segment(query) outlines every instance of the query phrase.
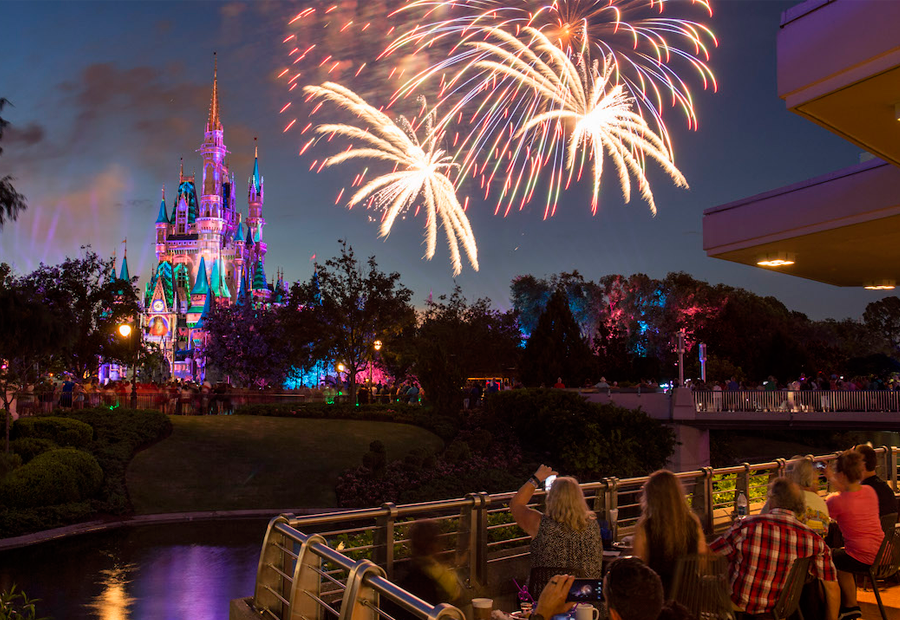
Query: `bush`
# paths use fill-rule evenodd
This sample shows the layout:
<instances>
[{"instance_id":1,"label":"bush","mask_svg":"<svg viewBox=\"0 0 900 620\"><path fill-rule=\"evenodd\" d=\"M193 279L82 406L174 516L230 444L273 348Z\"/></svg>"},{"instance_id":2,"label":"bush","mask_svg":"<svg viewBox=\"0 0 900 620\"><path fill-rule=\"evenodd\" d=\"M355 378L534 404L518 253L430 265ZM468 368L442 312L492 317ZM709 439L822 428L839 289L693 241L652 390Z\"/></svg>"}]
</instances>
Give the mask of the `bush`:
<instances>
[{"instance_id":1,"label":"bush","mask_svg":"<svg viewBox=\"0 0 900 620\"><path fill-rule=\"evenodd\" d=\"M103 471L95 458L89 453L72 448L62 448L38 455L29 463L13 471L0 482L0 503L12 507L33 507L77 502L89 498L97 493L103 483Z\"/></svg>"},{"instance_id":2,"label":"bush","mask_svg":"<svg viewBox=\"0 0 900 620\"><path fill-rule=\"evenodd\" d=\"M20 419L16 421L12 428L12 437L17 438L30 438L47 439L52 441L59 446L80 448L85 446L92 440L93 430L90 425L83 422L65 417L52 417L33 417Z\"/></svg>"},{"instance_id":3,"label":"bush","mask_svg":"<svg viewBox=\"0 0 900 620\"><path fill-rule=\"evenodd\" d=\"M23 462L23 460L18 454L12 453L7 454L5 453L0 453L0 479L4 478L7 474L21 466Z\"/></svg>"},{"instance_id":4,"label":"bush","mask_svg":"<svg viewBox=\"0 0 900 620\"><path fill-rule=\"evenodd\" d=\"M11 442L10 446L12 451L21 457L23 463L27 463L40 454L59 447L55 442L49 439L34 437L22 437Z\"/></svg>"},{"instance_id":5,"label":"bush","mask_svg":"<svg viewBox=\"0 0 900 620\"><path fill-rule=\"evenodd\" d=\"M235 415L250 415L323 419L342 419L382 421L415 425L431 431L446 441L451 440L456 435L458 428L456 421L449 417L434 415L420 407L397 403L364 405L312 403L275 403L271 404L255 404L239 406L235 411Z\"/></svg>"},{"instance_id":6,"label":"bush","mask_svg":"<svg viewBox=\"0 0 900 620\"><path fill-rule=\"evenodd\" d=\"M563 474L576 476L583 481L596 480L608 476L627 477L644 475L664 466L675 446L674 432L662 423L649 417L639 410L630 410L611 404L601 405L587 402L580 394L558 390L528 389L496 393L485 401L485 422L489 429L511 428L519 439L524 452L553 466Z\"/></svg>"}]
</instances>

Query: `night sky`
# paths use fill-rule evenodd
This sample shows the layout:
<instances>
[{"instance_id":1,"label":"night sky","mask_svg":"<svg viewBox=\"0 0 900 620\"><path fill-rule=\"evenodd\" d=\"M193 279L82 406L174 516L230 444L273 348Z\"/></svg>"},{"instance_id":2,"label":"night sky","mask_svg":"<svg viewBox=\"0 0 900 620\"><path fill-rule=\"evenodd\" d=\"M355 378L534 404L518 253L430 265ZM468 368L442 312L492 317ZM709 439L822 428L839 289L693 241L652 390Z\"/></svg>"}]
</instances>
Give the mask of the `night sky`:
<instances>
[{"instance_id":1,"label":"night sky","mask_svg":"<svg viewBox=\"0 0 900 620\"><path fill-rule=\"evenodd\" d=\"M287 280L308 279L314 253L320 261L338 252L337 239L346 238L360 256L375 255L381 269L399 271L418 305L430 294L449 293L454 284L442 231L434 260L424 261L422 215L397 222L390 237L382 240L369 212L334 204L339 190L352 179L357 167L346 165L316 175L308 170L316 154L297 155L304 138L296 131L282 132L289 118L278 112L291 99L278 75L286 65L287 49L282 44L288 20L308 3L132 2L0 2L0 95L13 103L2 115L13 124L3 138L0 175L14 174L16 188L28 198L29 210L0 234L0 258L21 272L77 254L86 243L103 255L122 254L122 240L127 237L130 271L144 282L155 263L153 237L162 184L166 184L169 207L177 185L179 158L184 157L186 174L197 169L211 90L213 50L218 52L221 117L238 187L237 207L246 215L246 180L251 172L254 136L259 136L260 168L265 179L264 236L269 245L267 274L283 267ZM776 93L776 40L781 12L797 2L758 0L714 0L715 15L709 22L720 41L710 60L720 85L716 94L692 81L700 130L688 131L680 115L666 111L678 165L692 188L680 190L652 165L649 176L660 213L654 218L637 194L626 205L609 167L598 215L592 216L587 182L565 193L554 218L544 221L540 199L504 218L494 214L494 204L473 201L468 211L479 246L480 273L466 265L457 280L467 298L490 297L499 307L508 308L510 279L523 273L543 276L576 269L587 278L642 272L658 279L676 270L713 283L723 282L777 298L812 317L859 318L866 304L884 295L857 289L843 289L709 258L702 252L702 210L858 163L858 148L786 110Z\"/></svg>"}]
</instances>

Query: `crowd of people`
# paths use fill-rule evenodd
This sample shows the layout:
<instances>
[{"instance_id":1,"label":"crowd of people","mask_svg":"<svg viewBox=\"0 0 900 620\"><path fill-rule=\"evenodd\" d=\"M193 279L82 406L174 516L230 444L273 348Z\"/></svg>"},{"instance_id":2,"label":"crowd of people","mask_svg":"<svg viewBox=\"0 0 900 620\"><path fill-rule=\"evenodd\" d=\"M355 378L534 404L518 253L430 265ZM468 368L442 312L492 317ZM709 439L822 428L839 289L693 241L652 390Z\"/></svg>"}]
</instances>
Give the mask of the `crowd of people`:
<instances>
[{"instance_id":1,"label":"crowd of people","mask_svg":"<svg viewBox=\"0 0 900 620\"><path fill-rule=\"evenodd\" d=\"M695 558L723 557L728 567L723 575L723 597L730 596L732 609L739 618L769 618L781 595L795 561L809 562L803 581L802 607L807 618L849 620L861 617L855 576L866 572L873 563L886 536L894 536L899 502L888 484L876 475L877 454L870 445L861 445L842 453L824 470L808 459L795 457L785 475L770 481L765 504L758 515L738 515L728 532L708 542L698 518L691 510L677 476L664 469L651 474L641 490L640 515L634 529L632 553L603 566L603 534L595 513L589 508L577 479L557 476L553 469L542 464L510 500L510 511L518 526L531 537L530 572L526 595L536 601L531 620L550 620L554 615L567 613L574 604L565 600L575 577L603 581L606 617L618 620L692 619L690 612L674 601L678 563ZM410 536L413 541L413 570L399 584L432 603L459 603L463 594L438 558L436 525L419 530L417 524ZM551 481L542 512L531 505L535 492L547 485ZM826 476L834 492L825 499L819 493L819 474Z\"/></svg>"}]
</instances>

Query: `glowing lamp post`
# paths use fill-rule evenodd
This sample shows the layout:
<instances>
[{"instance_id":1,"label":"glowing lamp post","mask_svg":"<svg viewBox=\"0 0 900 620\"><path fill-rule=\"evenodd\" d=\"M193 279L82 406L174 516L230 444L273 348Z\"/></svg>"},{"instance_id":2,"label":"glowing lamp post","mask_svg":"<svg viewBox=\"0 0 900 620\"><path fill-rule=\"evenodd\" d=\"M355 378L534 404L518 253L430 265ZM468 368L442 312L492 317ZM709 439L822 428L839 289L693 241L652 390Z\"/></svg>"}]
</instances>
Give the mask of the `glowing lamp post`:
<instances>
[{"instance_id":1,"label":"glowing lamp post","mask_svg":"<svg viewBox=\"0 0 900 620\"><path fill-rule=\"evenodd\" d=\"M373 369L374 355L370 355L368 367L369 367L369 376L368 380L369 386L370 402L374 402L373 385ZM373 343L373 348L376 355L380 350L384 344L379 340L375 340Z\"/></svg>"},{"instance_id":2,"label":"glowing lamp post","mask_svg":"<svg viewBox=\"0 0 900 620\"><path fill-rule=\"evenodd\" d=\"M136 361L137 353L132 338L133 328L128 324L121 324L118 329L119 334L124 338L128 339L130 348L132 349L132 381L130 399L130 406L133 410L137 408L136 377Z\"/></svg>"}]
</instances>

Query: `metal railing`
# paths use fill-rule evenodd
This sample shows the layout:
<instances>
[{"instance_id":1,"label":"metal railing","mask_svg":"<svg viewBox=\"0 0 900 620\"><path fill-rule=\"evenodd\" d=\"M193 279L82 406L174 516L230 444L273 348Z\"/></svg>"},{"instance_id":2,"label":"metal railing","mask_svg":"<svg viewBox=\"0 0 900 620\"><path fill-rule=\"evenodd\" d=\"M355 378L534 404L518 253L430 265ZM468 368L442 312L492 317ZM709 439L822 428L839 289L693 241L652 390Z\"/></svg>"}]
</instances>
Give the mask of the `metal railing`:
<instances>
[{"instance_id":1,"label":"metal railing","mask_svg":"<svg viewBox=\"0 0 900 620\"><path fill-rule=\"evenodd\" d=\"M702 391L694 390L693 395L696 411L701 412L891 412L900 412L900 391L882 390L852 391L824 390L792 391L788 390L766 391Z\"/></svg>"},{"instance_id":2,"label":"metal railing","mask_svg":"<svg viewBox=\"0 0 900 620\"><path fill-rule=\"evenodd\" d=\"M327 613L343 620L376 620L372 606L373 590L423 619L458 613L454 608L429 606L389 583L399 565L408 557L406 532L414 519L433 518L440 524L445 540L455 539L455 552L461 578L471 587L485 588L492 570L507 576L524 577L510 574L509 563L528 557L528 537L515 524L507 506L514 493L489 494L481 492L458 499L397 506L389 502L377 508L304 516L282 515L272 520L263 543L253 602L256 610L273 618L323 620ZM780 459L771 462L677 473L689 502L709 536L724 531L732 522L738 496L742 493L749 499L750 514L758 512L764 503L766 487L772 478L783 475L791 461ZM632 533L640 514L640 494L647 477L623 479L609 478L581 485L587 501L602 522L606 521L615 540ZM900 447L877 447L878 473L897 491ZM837 454L802 457L826 463L836 458ZM545 495L537 491L532 505L539 507ZM351 593L364 591L362 602L356 602ZM828 489L820 477L820 494Z\"/></svg>"}]
</instances>

